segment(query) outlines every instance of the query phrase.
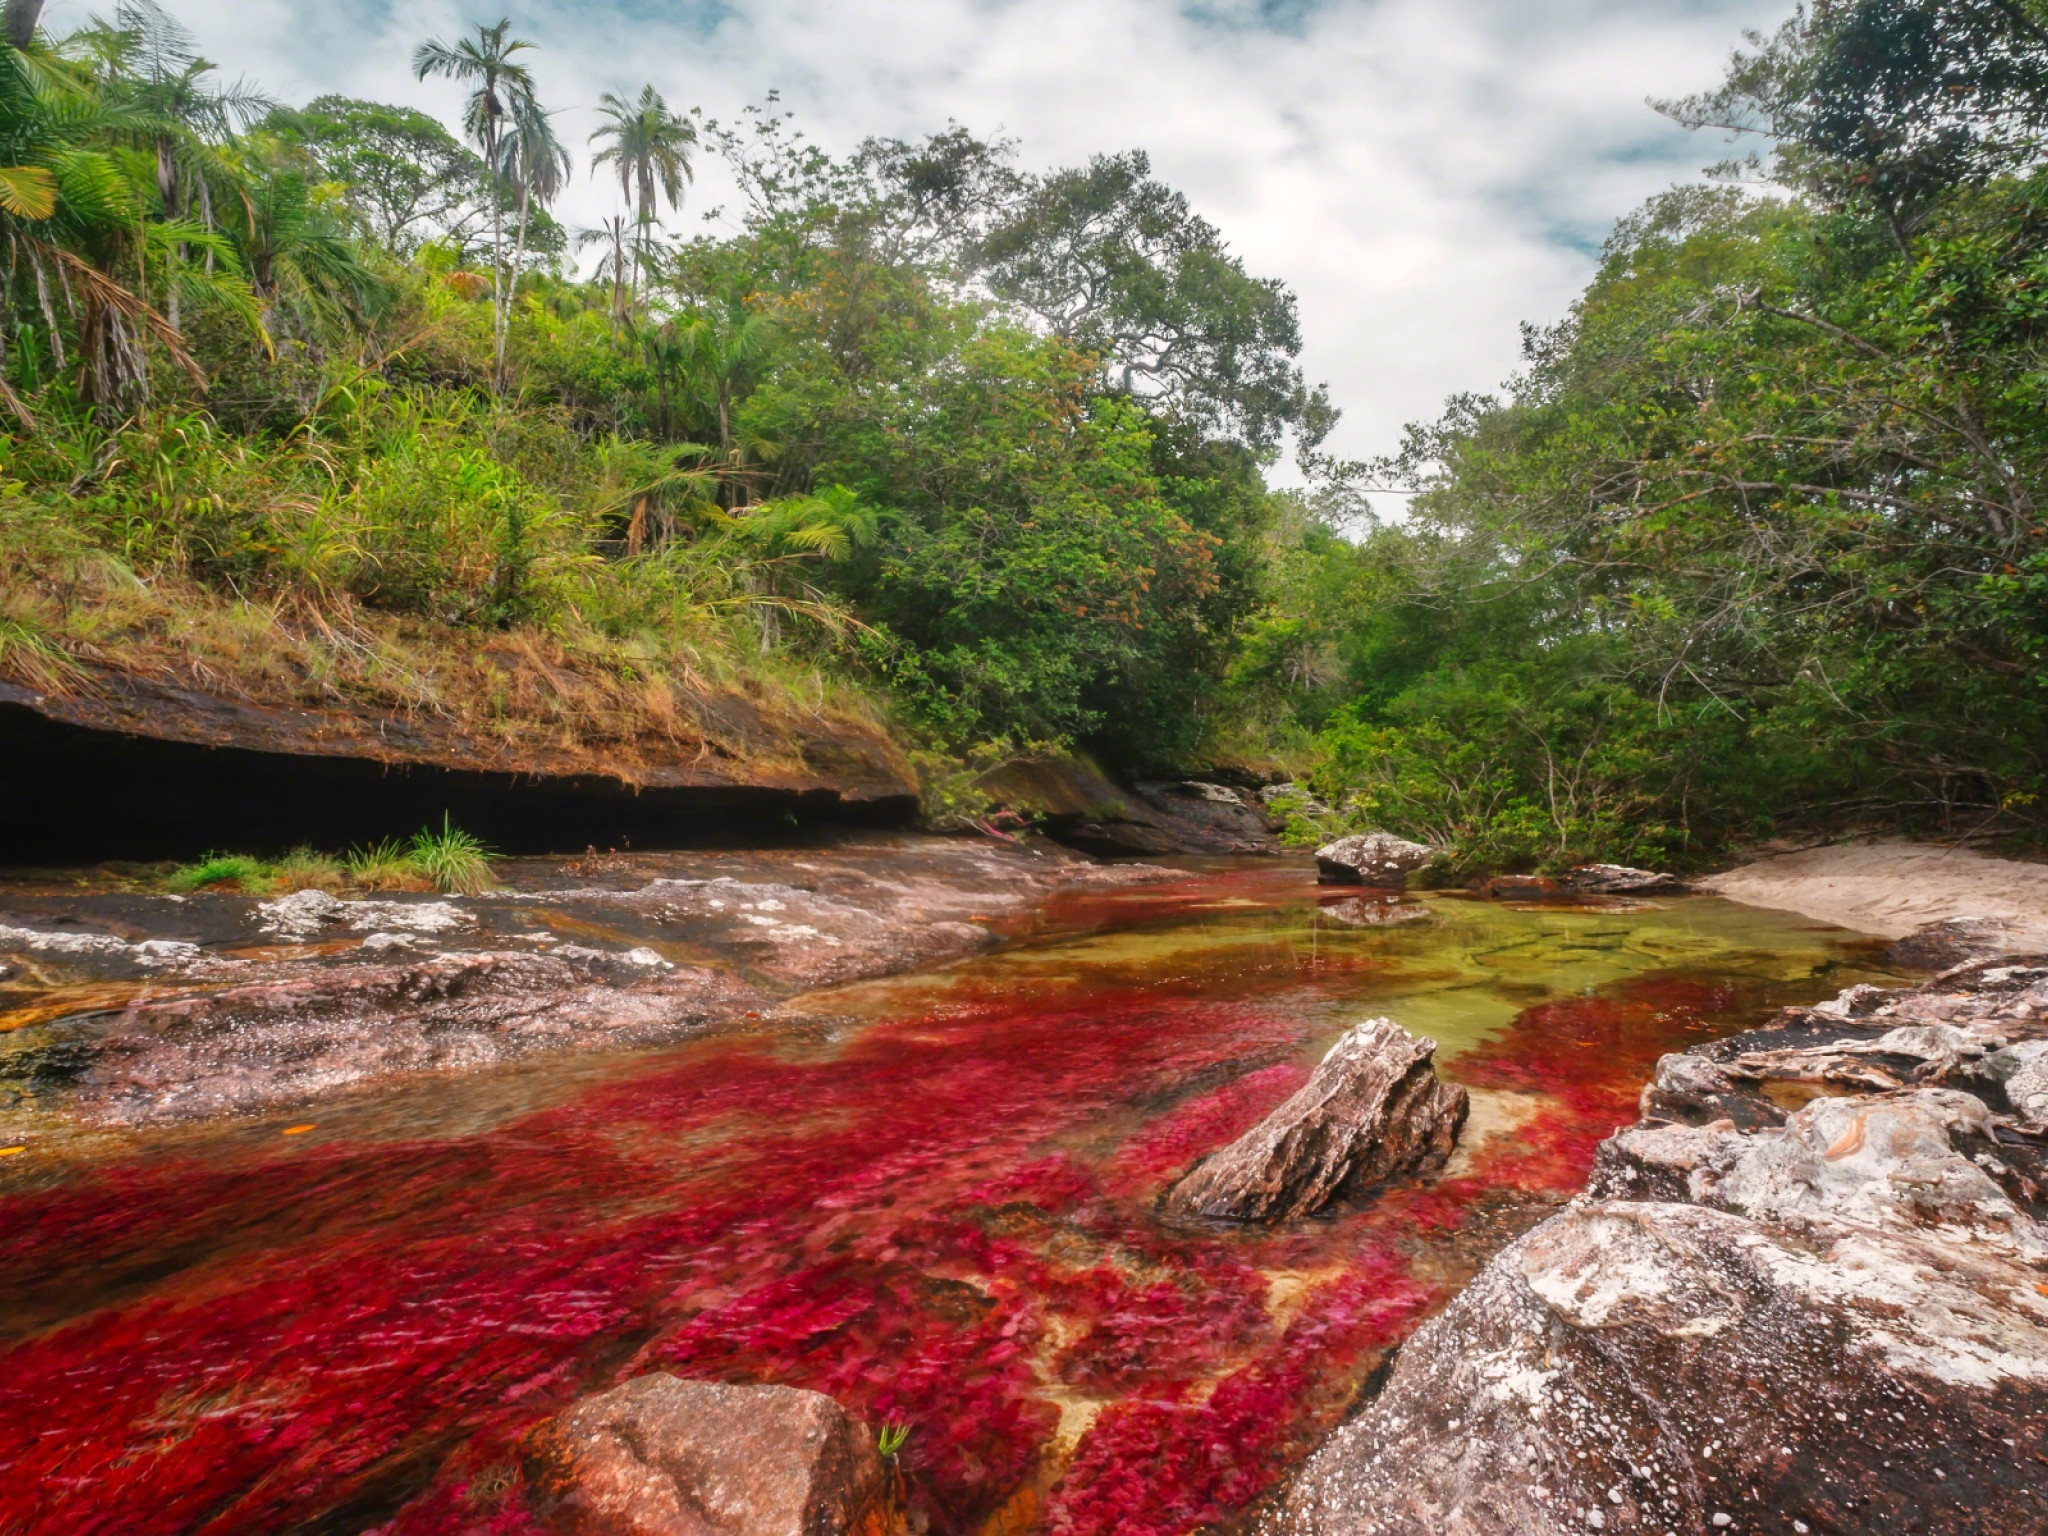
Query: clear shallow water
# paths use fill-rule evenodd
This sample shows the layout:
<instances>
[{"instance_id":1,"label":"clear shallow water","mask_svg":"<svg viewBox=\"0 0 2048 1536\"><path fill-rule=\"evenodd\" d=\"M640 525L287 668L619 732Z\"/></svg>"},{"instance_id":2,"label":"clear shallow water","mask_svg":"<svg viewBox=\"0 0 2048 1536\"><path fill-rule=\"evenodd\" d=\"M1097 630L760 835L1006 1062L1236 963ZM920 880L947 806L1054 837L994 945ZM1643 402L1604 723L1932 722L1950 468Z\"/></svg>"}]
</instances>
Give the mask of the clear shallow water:
<instances>
[{"instance_id":1,"label":"clear shallow water","mask_svg":"<svg viewBox=\"0 0 2048 1536\"><path fill-rule=\"evenodd\" d=\"M1373 928L1297 868L1262 865L1194 874L1170 886L1061 899L1012 948L946 971L813 994L758 1029L672 1049L408 1087L291 1117L123 1139L48 1136L0 1175L0 1532L529 1532L516 1448L525 1430L578 1394L646 1370L813 1387L912 1433L904 1458L914 1502L937 1531L1177 1532L1223 1519L1255 1498L1337 1418L1381 1357L1503 1241L1580 1183L1599 1139L1627 1120L1657 1055L1871 975L1848 935L1703 897L1611 911L1517 909L1433 896L1428 922ZM1438 1038L1440 1066L1475 1091L1475 1120L1445 1177L1276 1232L1161 1224L1152 1201L1189 1160L1240 1133L1300 1084L1335 1033L1373 1012Z\"/></svg>"}]
</instances>

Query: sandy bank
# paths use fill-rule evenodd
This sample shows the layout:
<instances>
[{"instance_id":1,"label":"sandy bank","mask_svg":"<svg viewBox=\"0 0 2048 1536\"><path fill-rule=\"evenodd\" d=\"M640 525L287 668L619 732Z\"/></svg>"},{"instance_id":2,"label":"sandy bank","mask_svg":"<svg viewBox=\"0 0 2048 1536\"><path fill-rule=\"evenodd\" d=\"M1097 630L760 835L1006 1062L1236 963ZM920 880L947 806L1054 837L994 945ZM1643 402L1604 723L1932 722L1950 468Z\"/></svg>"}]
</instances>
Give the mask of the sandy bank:
<instances>
[{"instance_id":1,"label":"sandy bank","mask_svg":"<svg viewBox=\"0 0 2048 1536\"><path fill-rule=\"evenodd\" d=\"M2048 948L2048 866L1992 857L1955 847L1900 841L1878 841L1812 849L1764 858L1697 882L1699 888L1745 904L1788 911L1883 937L1898 939L1927 925L1959 919L1989 919L2011 925L2005 941L2010 950Z\"/></svg>"}]
</instances>

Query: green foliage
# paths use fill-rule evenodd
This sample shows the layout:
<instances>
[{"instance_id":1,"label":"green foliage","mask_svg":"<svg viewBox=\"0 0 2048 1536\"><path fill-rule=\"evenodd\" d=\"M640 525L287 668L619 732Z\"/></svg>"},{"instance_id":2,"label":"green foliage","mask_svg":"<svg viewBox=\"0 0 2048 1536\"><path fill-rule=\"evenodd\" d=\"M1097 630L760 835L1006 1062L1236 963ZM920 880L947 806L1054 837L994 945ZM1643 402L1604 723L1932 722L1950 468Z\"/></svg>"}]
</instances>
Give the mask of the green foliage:
<instances>
[{"instance_id":1,"label":"green foliage","mask_svg":"<svg viewBox=\"0 0 2048 1536\"><path fill-rule=\"evenodd\" d=\"M468 148L414 109L332 96L295 109L218 81L174 21L141 0L43 55L0 56L2 219L21 237L0 403L23 429L0 447L19 494L0 668L52 678L88 649L98 664L267 670L265 686L305 698L347 691L504 723L573 714L569 690L498 688L493 651L570 656L604 669L606 697L666 730L712 678L808 675L817 696L851 679L892 695L904 720L956 760L1000 739L1087 743L1122 766L1171 767L1232 729L1221 678L1268 585L1262 541L1275 507L1259 476L1283 426L1330 419L1302 388L1293 296L1254 276L1137 152L1033 177L963 129L829 157L770 110L725 128L646 90L607 100L594 168L617 172L633 208L587 242L604 260L590 282L526 258L563 237L545 207L573 168L541 105L537 54L500 24L420 45L414 72L461 86ZM724 155L745 201L737 235L676 243L662 233L700 149ZM460 636L474 698L449 700L411 625Z\"/></svg>"},{"instance_id":2,"label":"green foliage","mask_svg":"<svg viewBox=\"0 0 2048 1536\"><path fill-rule=\"evenodd\" d=\"M249 855L209 854L194 864L179 867L165 879L165 888L173 892L184 893L217 886L229 886L253 893L260 893L270 889L267 869L262 861Z\"/></svg>"},{"instance_id":3,"label":"green foliage","mask_svg":"<svg viewBox=\"0 0 2048 1536\"><path fill-rule=\"evenodd\" d=\"M328 97L295 111L220 85L169 19L138 1L47 54L0 50L0 231L12 240L0 422L0 671L55 689L87 663L230 671L289 693L449 711L474 730L696 740L714 684L814 706L854 684L888 696L941 823L986 809L973 781L1009 741L1090 749L1113 768L1290 767L1313 790L1276 804L1294 843L1376 825L1445 847L1439 872L1698 859L1782 823L2026 826L2047 802L2048 475L2048 171L2040 166L2048 52L2032 2L1826 0L1736 60L1724 89L1668 108L1683 120L1766 133L1786 197L1699 186L1668 193L1618 225L1588 291L1561 325L1528 333L1524 370L1499 397L1457 397L1375 473L1414 493L1398 525L1373 522L1346 467L1317 452L1335 411L1302 377L1293 296L1254 274L1136 151L1035 175L963 128L829 156L773 109L722 126L645 91L607 100L600 142L633 207L578 241L599 260L587 280L564 273L548 205L573 168L540 103L531 52L501 25L421 48L415 68L460 81L474 154L410 109ZM468 888L487 878L482 848L444 831L350 856L352 881ZM739 195L728 236L664 233L700 152L722 155ZM1288 431L1311 483L1276 495L1263 476Z\"/></svg>"},{"instance_id":4,"label":"green foliage","mask_svg":"<svg viewBox=\"0 0 2048 1536\"><path fill-rule=\"evenodd\" d=\"M494 856L480 840L452 826L445 814L443 827L438 831L425 827L410 841L409 856L412 866L436 888L448 892L474 895L489 889L491 883L489 866Z\"/></svg>"},{"instance_id":5,"label":"green foliage","mask_svg":"<svg viewBox=\"0 0 2048 1536\"><path fill-rule=\"evenodd\" d=\"M1298 717L1315 726L1326 696L1344 699L1318 735L1317 785L1363 820L1440 841L1459 867L1553 867L1591 856L1639 862L1702 857L1732 841L1785 823L2036 829L2048 760L2041 657L2048 652L2048 523L2038 499L2048 468L2041 390L2048 171L1997 175L2035 157L2023 133L2033 70L2048 80L2048 48L2035 35L2001 64L1958 41L1993 8L1822 6L1737 69L1716 104L1767 101L1786 179L1817 195L1811 203L1694 187L1663 196L1617 227L1595 280L1564 325L1528 336L1527 366L1506 400L1458 399L1386 469L1417 491L1409 523L1341 551L1302 536L1283 562L1294 603L1260 622L1232 680L1254 696L1310 652L1345 682L1291 691ZM1854 196L1820 173L1858 163L1873 177ZM1875 137L1842 136L1850 102L1861 99ZM1964 62L1979 72L1960 95L1936 86Z\"/></svg>"},{"instance_id":6,"label":"green foliage","mask_svg":"<svg viewBox=\"0 0 2048 1536\"><path fill-rule=\"evenodd\" d=\"M410 256L426 239L451 240L459 247L468 242L483 212L484 165L437 121L415 109L330 95L317 98L301 109L278 108L265 122L266 131L309 152L323 180L337 186L350 207L382 248L396 257Z\"/></svg>"},{"instance_id":7,"label":"green foliage","mask_svg":"<svg viewBox=\"0 0 2048 1536\"><path fill-rule=\"evenodd\" d=\"M1308 399L1295 358L1301 346L1294 297L1277 281L1252 279L1212 226L1193 213L1185 196L1150 177L1149 157L1135 151L1023 181L966 257L996 293L1023 306L1058 334L1110 357L1116 386L1135 395L1158 398L1210 430L1234 429L1256 447L1271 447L1284 426L1302 422Z\"/></svg>"},{"instance_id":8,"label":"green foliage","mask_svg":"<svg viewBox=\"0 0 2048 1536\"><path fill-rule=\"evenodd\" d=\"M308 889L435 890L475 895L491 888L490 865L494 857L479 840L457 828L445 817L442 829L425 828L408 841L391 839L352 851L340 858L301 846L274 860L242 854L211 853L198 862L177 867L164 877L163 888L178 893L228 888L257 896Z\"/></svg>"}]
</instances>

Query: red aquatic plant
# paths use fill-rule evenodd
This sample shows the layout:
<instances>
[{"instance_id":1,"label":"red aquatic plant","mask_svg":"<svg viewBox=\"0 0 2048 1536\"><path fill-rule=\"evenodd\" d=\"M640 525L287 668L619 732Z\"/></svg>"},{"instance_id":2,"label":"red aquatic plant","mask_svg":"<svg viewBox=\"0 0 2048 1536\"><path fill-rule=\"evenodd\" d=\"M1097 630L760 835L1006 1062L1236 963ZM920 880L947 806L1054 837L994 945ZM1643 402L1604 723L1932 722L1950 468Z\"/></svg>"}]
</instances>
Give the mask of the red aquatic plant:
<instances>
[{"instance_id":1,"label":"red aquatic plant","mask_svg":"<svg viewBox=\"0 0 2048 1536\"><path fill-rule=\"evenodd\" d=\"M964 981L942 1005L866 1028L832 1050L726 1037L634 1060L549 1108L472 1134L353 1144L222 1139L208 1151L108 1166L0 1205L0 1528L11 1536L266 1532L317 1522L407 1536L532 1536L518 1471L519 1437L577 1395L647 1369L809 1387L832 1394L870 1422L912 1426L902 1458L915 1502L938 1532L966 1532L1039 1478L1042 1524L1070 1532L1179 1532L1241 1509L1342 1412L1371 1363L1433 1304L1410 1259L1485 1195L1569 1187L1630 1103L1651 1062L1723 1003L1652 984L1532 1007L1495 1043L1450 1065L1467 1083L1541 1093L1545 1107L1473 1175L1279 1233L1162 1224L1153 1206L1162 1185L1199 1154L1240 1134L1306 1078L1308 992L1386 964L1365 954L1339 966L1268 950L1173 972L982 992ZM1121 915L1163 922L1230 893L1228 879L1126 901ZM1053 1451L1062 1402L1097 1405L1063 1472Z\"/></svg>"}]
</instances>

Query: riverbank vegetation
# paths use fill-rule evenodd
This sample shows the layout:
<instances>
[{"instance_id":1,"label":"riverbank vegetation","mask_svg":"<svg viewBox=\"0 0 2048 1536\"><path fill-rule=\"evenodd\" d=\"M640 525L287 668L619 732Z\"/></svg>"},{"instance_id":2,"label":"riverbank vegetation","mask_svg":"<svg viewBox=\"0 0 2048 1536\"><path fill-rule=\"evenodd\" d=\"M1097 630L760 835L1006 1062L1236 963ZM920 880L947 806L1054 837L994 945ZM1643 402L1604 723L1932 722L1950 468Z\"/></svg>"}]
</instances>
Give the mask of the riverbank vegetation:
<instances>
[{"instance_id":1,"label":"riverbank vegetation","mask_svg":"<svg viewBox=\"0 0 2048 1536\"><path fill-rule=\"evenodd\" d=\"M416 68L468 93L460 135L410 106L328 97L294 106L221 81L168 14L133 0L101 23L0 48L0 228L10 251L0 335L0 672L46 691L87 685L97 669L152 671L246 696L436 714L475 731L590 739L711 725L721 691L771 714L841 710L884 722L933 761L983 762L1025 745L1078 745L1117 769L1301 776L1332 809L1301 832L1369 824L1442 842L1474 868L1701 859L1742 838L1837 823L2028 833L2048 819L2048 529L2038 501L2048 48L2039 6L1966 0L1823 3L1738 55L1722 90L1664 108L1683 123L1750 136L1760 154L1624 218L1572 314L1526 336L1524 368L1499 396L1457 398L1385 464L1339 464L1320 451L1336 411L1301 375L1296 310L1133 151L1042 173L964 128L826 154L772 104L722 125L647 88L605 98L591 144L562 144L548 114L545 56L499 25L421 44ZM621 213L596 229L566 229L551 214L570 176L615 180ZM734 189L707 233L680 234L699 169ZM1399 521L1371 516L1375 486L1414 493ZM1304 488L1269 489L1282 450L1295 454Z\"/></svg>"},{"instance_id":2,"label":"riverbank vegetation","mask_svg":"<svg viewBox=\"0 0 2048 1536\"><path fill-rule=\"evenodd\" d=\"M174 893L214 890L266 895L304 890L419 891L477 894L492 887L490 865L495 857L484 844L445 818L440 828L425 827L408 840L388 839L350 850L338 857L303 845L273 859L234 853L214 853L192 863L172 867L163 878L163 888Z\"/></svg>"}]
</instances>

